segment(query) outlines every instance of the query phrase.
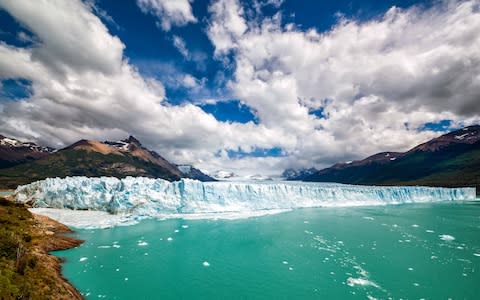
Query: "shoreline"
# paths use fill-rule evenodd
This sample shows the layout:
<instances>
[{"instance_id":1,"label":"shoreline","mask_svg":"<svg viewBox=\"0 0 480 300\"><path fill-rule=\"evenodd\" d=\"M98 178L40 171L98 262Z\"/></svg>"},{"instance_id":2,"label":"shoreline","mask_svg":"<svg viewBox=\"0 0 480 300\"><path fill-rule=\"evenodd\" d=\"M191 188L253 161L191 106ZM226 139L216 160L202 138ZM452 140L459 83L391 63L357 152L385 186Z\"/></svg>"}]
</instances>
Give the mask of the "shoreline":
<instances>
[{"instance_id":1,"label":"shoreline","mask_svg":"<svg viewBox=\"0 0 480 300\"><path fill-rule=\"evenodd\" d=\"M53 267L57 274L58 278L63 286L70 292L69 299L84 299L80 292L76 289L70 281L63 276L62 269L64 261L62 258L52 255L51 252L75 248L81 245L85 241L66 236L65 234L74 233L69 227L48 217L32 213L35 220L43 232L44 237L48 237L41 246L40 244L40 249L43 250L43 254Z\"/></svg>"},{"instance_id":2,"label":"shoreline","mask_svg":"<svg viewBox=\"0 0 480 300\"><path fill-rule=\"evenodd\" d=\"M62 259L51 254L52 251L66 250L80 246L84 241L65 235L73 232L69 227L48 217L29 212L26 205L13 202L10 197L0 197L0 220L4 226L0 241L3 248L9 250L9 255L4 255L9 259L2 261L2 266L6 271L1 279L11 284L4 292L0 290L0 294L5 294L5 299L14 299L19 297L30 298L46 297L53 299L84 299L80 292L62 274Z\"/></svg>"}]
</instances>

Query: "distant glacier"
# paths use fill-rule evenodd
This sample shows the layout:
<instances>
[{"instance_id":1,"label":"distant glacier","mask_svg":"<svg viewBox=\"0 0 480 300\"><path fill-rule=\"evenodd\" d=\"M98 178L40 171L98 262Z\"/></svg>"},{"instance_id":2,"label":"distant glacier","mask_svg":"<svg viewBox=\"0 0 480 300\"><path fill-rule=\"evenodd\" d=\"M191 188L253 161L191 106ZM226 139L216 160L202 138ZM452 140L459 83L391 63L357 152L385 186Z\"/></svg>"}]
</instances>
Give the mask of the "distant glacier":
<instances>
[{"instance_id":1,"label":"distant glacier","mask_svg":"<svg viewBox=\"0 0 480 300\"><path fill-rule=\"evenodd\" d=\"M289 182L203 182L187 179L171 182L160 179L129 177L122 179L107 177L92 178L84 177L68 177L63 179L51 178L18 187L15 193L16 201L29 203L36 208L51 208L75 210L89 210L102 211L111 214L128 214L137 216L152 217L168 214L189 214L247 212L265 210L281 210L298 208L315 207L365 206L425 202L475 200L475 188L394 187L358 186L354 185L323 183Z\"/></svg>"}]
</instances>

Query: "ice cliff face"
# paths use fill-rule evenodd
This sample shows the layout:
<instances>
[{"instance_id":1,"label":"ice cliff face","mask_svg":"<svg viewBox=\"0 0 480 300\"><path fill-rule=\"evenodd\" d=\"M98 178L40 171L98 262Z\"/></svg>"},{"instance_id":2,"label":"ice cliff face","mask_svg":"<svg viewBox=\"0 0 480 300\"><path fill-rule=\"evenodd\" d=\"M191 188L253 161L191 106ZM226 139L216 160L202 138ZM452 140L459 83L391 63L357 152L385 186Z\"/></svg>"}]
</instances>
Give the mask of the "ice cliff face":
<instances>
[{"instance_id":1,"label":"ice cliff face","mask_svg":"<svg viewBox=\"0 0 480 300\"><path fill-rule=\"evenodd\" d=\"M64 179L52 178L18 187L15 194L17 202L30 202L34 207L62 208L76 210L94 210L103 211L113 214L129 214L154 217L163 214L213 213L222 212L234 212L328 206L353 206L394 204L420 202L475 200L475 188L458 188L454 189L419 187L374 187L337 184L293 182L271 182L265 183L233 182L203 182L187 179L171 182L160 179L129 177L122 179L106 177L97 178L77 177L68 177Z\"/></svg>"}]
</instances>

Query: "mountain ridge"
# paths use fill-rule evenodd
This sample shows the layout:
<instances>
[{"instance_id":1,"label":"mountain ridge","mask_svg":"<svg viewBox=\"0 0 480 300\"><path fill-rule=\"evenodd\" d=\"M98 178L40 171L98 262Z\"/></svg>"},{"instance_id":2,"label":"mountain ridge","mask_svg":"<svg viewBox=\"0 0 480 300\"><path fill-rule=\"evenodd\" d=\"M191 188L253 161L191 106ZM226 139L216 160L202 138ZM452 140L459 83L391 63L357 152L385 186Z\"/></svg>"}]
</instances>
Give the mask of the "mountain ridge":
<instances>
[{"instance_id":1,"label":"mountain ridge","mask_svg":"<svg viewBox=\"0 0 480 300\"><path fill-rule=\"evenodd\" d=\"M336 182L341 183L374 185L422 185L451 187L472 186L477 187L477 194L480 190L480 125L474 125L450 132L416 146L405 152L384 152L378 153L361 160L345 163L338 163L308 176L302 180L309 181Z\"/></svg>"},{"instance_id":2,"label":"mountain ridge","mask_svg":"<svg viewBox=\"0 0 480 300\"><path fill-rule=\"evenodd\" d=\"M110 176L120 178L128 176L139 176L165 179L171 181L179 180L181 178L191 178L205 181L214 180L197 169L192 174L184 174L175 164L171 163L156 152L145 148L134 136L130 136L126 139L118 141L100 141L83 139L59 150L51 151L40 157L25 161L21 161L15 164L0 169L0 188L14 188L18 185L51 177L84 176L96 177L101 176Z\"/></svg>"}]
</instances>

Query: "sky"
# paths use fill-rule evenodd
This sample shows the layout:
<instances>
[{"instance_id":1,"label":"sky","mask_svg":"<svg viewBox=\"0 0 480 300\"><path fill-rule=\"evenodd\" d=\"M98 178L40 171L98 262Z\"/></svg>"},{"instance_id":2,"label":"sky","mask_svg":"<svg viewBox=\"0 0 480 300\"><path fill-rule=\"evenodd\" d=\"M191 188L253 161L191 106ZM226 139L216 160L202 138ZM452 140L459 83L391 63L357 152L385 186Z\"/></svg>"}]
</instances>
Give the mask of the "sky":
<instances>
[{"instance_id":1,"label":"sky","mask_svg":"<svg viewBox=\"0 0 480 300\"><path fill-rule=\"evenodd\" d=\"M274 176L289 168L327 167L337 162L355 160L383 151L403 151L448 131L480 122L480 1L392 1L359 0L343 1L256 0L42 0L0 0L0 134L57 148L66 146L80 139L117 140L133 135L145 145L176 164L192 164L206 172L225 170L241 175L260 174Z\"/></svg>"}]
</instances>

